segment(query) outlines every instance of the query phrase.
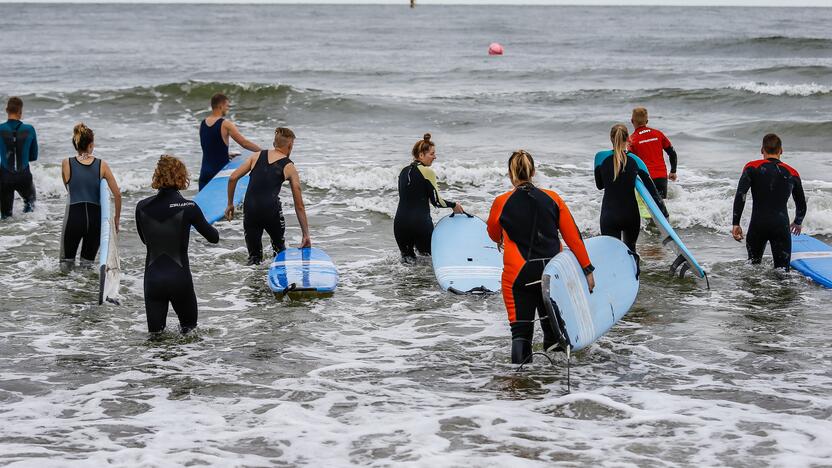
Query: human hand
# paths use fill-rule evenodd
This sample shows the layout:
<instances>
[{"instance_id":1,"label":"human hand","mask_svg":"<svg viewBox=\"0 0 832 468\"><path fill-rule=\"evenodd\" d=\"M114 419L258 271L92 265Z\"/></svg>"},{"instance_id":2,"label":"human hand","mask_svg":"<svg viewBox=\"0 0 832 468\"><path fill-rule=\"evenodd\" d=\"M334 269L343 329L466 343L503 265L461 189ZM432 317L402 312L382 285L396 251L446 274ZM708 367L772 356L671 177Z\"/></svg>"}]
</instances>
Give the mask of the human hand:
<instances>
[{"instance_id":1,"label":"human hand","mask_svg":"<svg viewBox=\"0 0 832 468\"><path fill-rule=\"evenodd\" d=\"M114 228L116 233L119 233L120 231L120 219L116 218L114 221Z\"/></svg>"},{"instance_id":2,"label":"human hand","mask_svg":"<svg viewBox=\"0 0 832 468\"><path fill-rule=\"evenodd\" d=\"M802 228L801 224L792 223L790 227L790 230L792 234L797 235L801 234Z\"/></svg>"},{"instance_id":3,"label":"human hand","mask_svg":"<svg viewBox=\"0 0 832 468\"><path fill-rule=\"evenodd\" d=\"M586 277L588 288L590 293L592 293L595 287L594 273L589 273Z\"/></svg>"},{"instance_id":4,"label":"human hand","mask_svg":"<svg viewBox=\"0 0 832 468\"><path fill-rule=\"evenodd\" d=\"M301 246L300 244L299 248L308 248L312 246L311 241L311 240L308 234L303 234L302 239Z\"/></svg>"},{"instance_id":5,"label":"human hand","mask_svg":"<svg viewBox=\"0 0 832 468\"><path fill-rule=\"evenodd\" d=\"M225 210L225 219L229 221L233 220L235 209L233 205L228 205Z\"/></svg>"},{"instance_id":6,"label":"human hand","mask_svg":"<svg viewBox=\"0 0 832 468\"><path fill-rule=\"evenodd\" d=\"M456 214L460 214L464 213L464 210L461 204L457 202L453 209L453 212Z\"/></svg>"},{"instance_id":7,"label":"human hand","mask_svg":"<svg viewBox=\"0 0 832 468\"><path fill-rule=\"evenodd\" d=\"M672 181L676 181L677 179L677 174L674 172L670 172L668 176L668 179Z\"/></svg>"},{"instance_id":8,"label":"human hand","mask_svg":"<svg viewBox=\"0 0 832 468\"><path fill-rule=\"evenodd\" d=\"M736 225L732 227L732 231L731 232L734 239L738 242L742 241L744 236L743 235L743 231L741 227L742 226Z\"/></svg>"}]
</instances>

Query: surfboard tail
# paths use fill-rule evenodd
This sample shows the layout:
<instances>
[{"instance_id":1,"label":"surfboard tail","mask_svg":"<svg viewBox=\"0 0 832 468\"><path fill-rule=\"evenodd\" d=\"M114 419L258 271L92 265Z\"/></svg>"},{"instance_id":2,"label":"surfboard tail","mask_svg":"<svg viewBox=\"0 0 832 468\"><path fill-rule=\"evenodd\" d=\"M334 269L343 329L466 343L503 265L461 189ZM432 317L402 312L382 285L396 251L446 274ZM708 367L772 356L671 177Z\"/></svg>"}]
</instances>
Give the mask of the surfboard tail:
<instances>
[{"instance_id":1,"label":"surfboard tail","mask_svg":"<svg viewBox=\"0 0 832 468\"><path fill-rule=\"evenodd\" d=\"M541 287L544 306L546 310L546 317L549 319L545 321L541 320L541 326L548 326L550 331L556 338L557 344L546 349L547 352L560 350L565 352L570 346L569 338L567 335L565 325L560 315L560 311L555 301L550 297L550 285L551 279L550 275L544 274L541 279Z\"/></svg>"}]
</instances>

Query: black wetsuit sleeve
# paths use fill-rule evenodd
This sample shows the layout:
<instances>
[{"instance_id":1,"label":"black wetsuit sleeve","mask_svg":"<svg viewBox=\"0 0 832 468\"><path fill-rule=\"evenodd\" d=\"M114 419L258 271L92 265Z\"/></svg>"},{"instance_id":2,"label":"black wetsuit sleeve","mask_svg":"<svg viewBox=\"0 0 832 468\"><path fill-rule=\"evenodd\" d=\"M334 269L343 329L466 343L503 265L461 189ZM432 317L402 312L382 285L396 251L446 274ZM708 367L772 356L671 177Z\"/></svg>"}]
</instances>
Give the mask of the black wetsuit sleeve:
<instances>
[{"instance_id":1,"label":"black wetsuit sleeve","mask_svg":"<svg viewBox=\"0 0 832 468\"><path fill-rule=\"evenodd\" d=\"M795 224L801 225L807 211L807 205L804 191L802 185L801 179L798 177L794 177L794 185L792 191L792 196L796 205L796 212L794 220Z\"/></svg>"},{"instance_id":2,"label":"black wetsuit sleeve","mask_svg":"<svg viewBox=\"0 0 832 468\"><path fill-rule=\"evenodd\" d=\"M605 189L604 188L603 178L601 172L601 167L600 165L596 165L594 169L594 173L595 181L597 189L601 190Z\"/></svg>"},{"instance_id":3,"label":"black wetsuit sleeve","mask_svg":"<svg viewBox=\"0 0 832 468\"><path fill-rule=\"evenodd\" d=\"M140 239L143 244L146 244L145 237L144 239L142 228L142 210L143 204L141 201L137 206L135 216L135 220L138 234Z\"/></svg>"},{"instance_id":4,"label":"black wetsuit sleeve","mask_svg":"<svg viewBox=\"0 0 832 468\"><path fill-rule=\"evenodd\" d=\"M219 239L219 234L216 228L210 225L205 218L201 210L198 206L191 206L191 225L207 240L211 243L218 243Z\"/></svg>"},{"instance_id":5,"label":"black wetsuit sleeve","mask_svg":"<svg viewBox=\"0 0 832 468\"><path fill-rule=\"evenodd\" d=\"M672 146L665 148L664 150L667 154L669 158L670 164L670 173L676 173L677 167L677 154Z\"/></svg>"},{"instance_id":6,"label":"black wetsuit sleeve","mask_svg":"<svg viewBox=\"0 0 832 468\"><path fill-rule=\"evenodd\" d=\"M737 226L739 225L745 205L747 194L751 186L750 168L745 168L740 178L734 200L733 207L733 212L732 225Z\"/></svg>"},{"instance_id":7,"label":"black wetsuit sleeve","mask_svg":"<svg viewBox=\"0 0 832 468\"><path fill-rule=\"evenodd\" d=\"M638 166L638 174L648 191L665 217L669 219L669 214L661 197L657 190L653 181L648 172Z\"/></svg>"}]
</instances>

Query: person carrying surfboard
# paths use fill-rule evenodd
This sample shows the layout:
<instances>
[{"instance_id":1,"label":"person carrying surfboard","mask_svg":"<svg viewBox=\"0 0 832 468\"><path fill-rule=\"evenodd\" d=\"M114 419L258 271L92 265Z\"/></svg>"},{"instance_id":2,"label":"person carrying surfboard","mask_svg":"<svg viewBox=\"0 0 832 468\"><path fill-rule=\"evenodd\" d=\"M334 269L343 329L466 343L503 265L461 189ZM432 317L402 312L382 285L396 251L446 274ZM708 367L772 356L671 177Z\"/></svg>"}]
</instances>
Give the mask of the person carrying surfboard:
<instances>
[{"instance_id":1,"label":"person carrying surfboard","mask_svg":"<svg viewBox=\"0 0 832 468\"><path fill-rule=\"evenodd\" d=\"M173 306L180 323L180 329L183 335L197 326L198 309L189 262L188 249L191 227L195 228L205 239L214 244L219 241L218 231L208 223L199 207L192 201L184 198L179 191L188 188L190 178L186 166L178 159L169 155L161 155L152 178L151 188L158 190L157 194L140 201L136 208L136 224L139 237L147 249L144 277L144 297L148 329L152 334L165 330L169 304Z\"/></svg>"},{"instance_id":2,"label":"person carrying surfboard","mask_svg":"<svg viewBox=\"0 0 832 468\"><path fill-rule=\"evenodd\" d=\"M203 152L199 181L199 191L230 161L229 150L229 137L246 149L253 152L260 152L260 147L247 139L241 134L234 123L225 117L230 109L230 99L223 94L217 93L211 99L211 115L207 117L201 122L199 131L201 147Z\"/></svg>"},{"instance_id":3,"label":"person carrying surfboard","mask_svg":"<svg viewBox=\"0 0 832 468\"><path fill-rule=\"evenodd\" d=\"M487 229L489 236L503 252L502 290L512 334L511 363L522 364L531 359L535 312L540 318L544 336L544 349L557 344L557 337L553 336L553 329L544 323L547 318L541 285L541 276L547 262L563 249L558 232L577 259L585 275L590 293L595 287L592 265L579 230L565 202L554 191L536 188L532 182L535 172L534 161L531 155L523 149L514 152L508 160L509 174L513 189L497 197L492 204L487 223Z\"/></svg>"},{"instance_id":4,"label":"person carrying surfboard","mask_svg":"<svg viewBox=\"0 0 832 468\"><path fill-rule=\"evenodd\" d=\"M235 209L233 200L238 180L250 172L250 179L243 204L245 240L249 256L248 265L259 264L263 259L262 236L264 229L269 235L275 255L285 249L285 222L279 197L282 183L288 180L292 193L295 211L302 231L301 248L311 247L307 216L302 196L299 174L293 162L289 159L296 136L290 128L280 127L275 130L274 149L261 151L252 155L231 174L228 183L228 203L225 211L226 219L232 220Z\"/></svg>"},{"instance_id":5,"label":"person carrying surfboard","mask_svg":"<svg viewBox=\"0 0 832 468\"><path fill-rule=\"evenodd\" d=\"M430 134L426 133L423 138L415 143L411 152L413 159L411 163L400 171L398 182L399 201L394 219L394 235L403 259L409 261L417 258L414 249L423 255L431 255L431 239L434 227L430 212L430 205L439 208L451 208L454 213L464 213L462 204L443 199L439 194L436 175L431 166L436 158L435 146Z\"/></svg>"},{"instance_id":6,"label":"person carrying surfboard","mask_svg":"<svg viewBox=\"0 0 832 468\"><path fill-rule=\"evenodd\" d=\"M635 191L636 177L640 177L663 214L667 217L667 211L660 195L649 174L648 169L644 162L634 154L627 151L628 139L628 130L624 124L616 124L611 128L610 137L614 149L599 152L595 155L594 175L597 188L604 191L600 220L600 228L602 235L612 236L623 241L632 252L636 253L636 245L640 232L640 216Z\"/></svg>"},{"instance_id":7,"label":"person carrying surfboard","mask_svg":"<svg viewBox=\"0 0 832 468\"><path fill-rule=\"evenodd\" d=\"M36 134L34 127L21 121L23 112L23 100L13 96L8 99L6 109L8 120L0 125L0 220L12 216L15 191L23 198L24 204L23 213L33 212L36 199L36 192L29 163L38 159L38 146Z\"/></svg>"},{"instance_id":8,"label":"person carrying surfboard","mask_svg":"<svg viewBox=\"0 0 832 468\"><path fill-rule=\"evenodd\" d=\"M751 218L746 239L748 258L753 265L761 263L766 244L769 243L774 262L774 267L789 270L791 258L792 242L790 232L797 235L801 233L801 225L807 211L807 205L800 176L796 170L781 161L782 153L782 140L774 133L765 135L762 142L761 153L764 158L751 161L745 165L739 181L733 204L732 237L739 242L743 240L743 231L740 223L748 191L751 190L753 201ZM788 201L790 196L795 200L796 212L793 222L789 225Z\"/></svg>"},{"instance_id":9,"label":"person carrying surfboard","mask_svg":"<svg viewBox=\"0 0 832 468\"><path fill-rule=\"evenodd\" d=\"M647 126L648 120L648 110L643 107L635 107L632 112L631 123L635 129L629 139L629 150L641 159L644 163L656 188L662 199L666 199L668 192L668 180L677 181L677 154L670 141L661 131ZM666 166L663 152L667 153L670 164L669 174Z\"/></svg>"},{"instance_id":10,"label":"person carrying surfboard","mask_svg":"<svg viewBox=\"0 0 832 468\"><path fill-rule=\"evenodd\" d=\"M61 255L61 267L65 272L73 267L79 244L81 248L81 264L85 266L92 265L99 249L101 225L101 210L100 201L101 179L105 179L114 199L115 209L113 224L118 233L122 201L120 190L113 174L108 164L94 156L94 132L82 122L73 128L73 145L77 152L76 156L62 161L62 180L68 191L69 198L63 228Z\"/></svg>"}]
</instances>

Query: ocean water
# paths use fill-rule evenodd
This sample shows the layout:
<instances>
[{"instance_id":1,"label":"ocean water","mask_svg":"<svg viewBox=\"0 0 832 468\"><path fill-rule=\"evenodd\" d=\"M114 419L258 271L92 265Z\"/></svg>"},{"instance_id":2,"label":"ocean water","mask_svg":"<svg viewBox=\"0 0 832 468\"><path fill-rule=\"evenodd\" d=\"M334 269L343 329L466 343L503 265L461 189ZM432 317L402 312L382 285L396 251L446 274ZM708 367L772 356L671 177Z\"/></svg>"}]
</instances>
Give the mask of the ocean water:
<instances>
[{"instance_id":1,"label":"ocean water","mask_svg":"<svg viewBox=\"0 0 832 468\"><path fill-rule=\"evenodd\" d=\"M809 206L805 231L832 242L832 9L555 7L496 7L108 5L5 5L0 30L4 50L0 90L25 100L25 117L38 131L42 157L32 166L39 195L36 213L16 216L0 224L0 465L9 466L626 466L832 466L832 397L830 293L795 273L785 275L745 264L745 248L729 236L732 195L743 164L758 157L762 134L773 131L784 137L784 159L802 173ZM567 394L564 356L517 373L509 358L509 330L501 297L456 297L439 291L428 260L411 267L400 264L392 232L397 173L409 160L410 146L427 131L438 144L436 168L443 195L484 217L494 197L509 188L505 163L513 149L527 148L539 163L537 183L564 196L585 236L598 235L601 193L595 189L591 171L594 152L607 148L610 125L625 121L636 104L650 108L650 124L666 132L680 155L679 181L670 188L671 221L710 274L711 287L665 274L673 255L661 247L656 232L643 231L639 247L644 260L640 295L634 308L610 333L572 359L572 392ZM180 337L172 312L167 334L151 341L146 332L142 291L144 249L135 232L134 211L137 201L154 193L148 185L157 156L168 151L182 158L193 172L194 194L200 159L198 128L212 94L221 91L231 96L234 120L246 137L267 146L277 125L290 126L298 135L292 158L300 170L314 245L324 248L338 264L342 282L333 298L302 301L276 300L265 284L266 265L247 267L241 220L219 223L220 244L192 239L191 262L200 308L200 328L194 336ZM96 154L110 163L126 198L122 228L123 306L96 307L96 274L82 271L61 275L57 260L65 191L60 181L60 160L72 155L71 128L82 120L96 131ZM288 193L283 196L290 244L300 240ZM503 43L506 56L486 56L491 41Z\"/></svg>"}]
</instances>

